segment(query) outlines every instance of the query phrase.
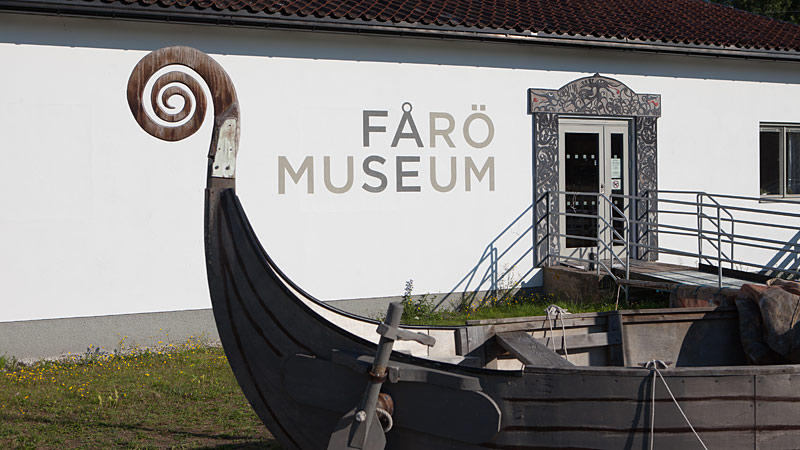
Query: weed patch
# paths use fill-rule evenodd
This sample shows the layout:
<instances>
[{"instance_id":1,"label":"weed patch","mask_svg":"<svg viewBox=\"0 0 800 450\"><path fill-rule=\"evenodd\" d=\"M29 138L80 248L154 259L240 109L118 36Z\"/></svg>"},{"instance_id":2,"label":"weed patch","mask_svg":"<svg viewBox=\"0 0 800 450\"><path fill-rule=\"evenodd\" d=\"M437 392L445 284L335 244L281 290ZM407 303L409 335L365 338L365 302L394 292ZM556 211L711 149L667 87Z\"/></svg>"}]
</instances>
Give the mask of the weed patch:
<instances>
[{"instance_id":1,"label":"weed patch","mask_svg":"<svg viewBox=\"0 0 800 450\"><path fill-rule=\"evenodd\" d=\"M404 309L402 319L402 324L413 325L428 325L453 326L464 325L467 321L475 320L546 315L546 308L551 305L556 305L573 313L613 311L618 308L615 298L610 297L599 301L587 302L575 302L544 294L528 294L510 289L503 289L489 294L479 300L473 295L466 295L461 303L454 309L436 308L429 295L412 296L413 280L408 280L406 285L403 297ZM620 304L619 308L633 309L668 308L668 299L663 296L644 295Z\"/></svg>"}]
</instances>

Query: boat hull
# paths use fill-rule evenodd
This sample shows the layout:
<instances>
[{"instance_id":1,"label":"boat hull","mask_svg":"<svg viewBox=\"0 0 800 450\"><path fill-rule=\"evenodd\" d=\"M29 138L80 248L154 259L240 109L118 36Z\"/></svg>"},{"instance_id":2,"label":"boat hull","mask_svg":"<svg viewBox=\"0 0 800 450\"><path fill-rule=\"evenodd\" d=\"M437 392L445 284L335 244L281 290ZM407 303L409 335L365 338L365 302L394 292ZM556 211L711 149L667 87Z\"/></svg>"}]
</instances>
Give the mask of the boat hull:
<instances>
[{"instance_id":1,"label":"boat hull","mask_svg":"<svg viewBox=\"0 0 800 450\"><path fill-rule=\"evenodd\" d=\"M475 399L477 392L426 386L412 382L386 383L383 391L395 398L395 426L387 435L387 449L493 448L504 449L571 448L647 448L653 419L655 443L666 448L689 448L700 444L659 378L651 370L619 367L527 367L516 372L455 366L395 352L393 362L452 373L478 380L481 393L497 404L501 417L499 431L485 440L463 439L481 418L465 418L464 408L480 411L491 421L486 404ZM219 227L210 244L219 248L219 267L209 277L215 314L225 349L235 373L253 407L285 448L324 449L338 420L359 402L367 382L366 374L337 361L335 353L366 357L375 353L375 345L333 325L307 305L311 301L278 270L260 246L232 189L221 193ZM800 433L796 418L800 416L798 366L746 367L721 368L679 368L662 370L664 378L697 432L711 448L796 448ZM655 415L651 411L653 382L655 388ZM425 420L412 420L407 416L425 413ZM429 423L439 430L421 429L420 423Z\"/></svg>"}]
</instances>

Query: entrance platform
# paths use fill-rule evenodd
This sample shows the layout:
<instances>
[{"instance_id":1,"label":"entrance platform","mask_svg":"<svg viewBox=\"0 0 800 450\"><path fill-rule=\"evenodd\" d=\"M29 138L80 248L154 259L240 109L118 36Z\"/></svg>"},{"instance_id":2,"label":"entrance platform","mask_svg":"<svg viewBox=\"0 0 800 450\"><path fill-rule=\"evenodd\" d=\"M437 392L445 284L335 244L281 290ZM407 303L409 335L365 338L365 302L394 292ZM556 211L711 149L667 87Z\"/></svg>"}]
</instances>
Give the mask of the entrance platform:
<instances>
[{"instance_id":1,"label":"entrance platform","mask_svg":"<svg viewBox=\"0 0 800 450\"><path fill-rule=\"evenodd\" d=\"M702 271L695 267L657 262L630 260L630 279L636 280L671 283L707 287L717 287L739 289L744 284L751 284L755 282L729 276L723 274L720 287L718 283L719 278L717 273ZM616 275L625 278L624 269L615 265L614 270Z\"/></svg>"}]
</instances>

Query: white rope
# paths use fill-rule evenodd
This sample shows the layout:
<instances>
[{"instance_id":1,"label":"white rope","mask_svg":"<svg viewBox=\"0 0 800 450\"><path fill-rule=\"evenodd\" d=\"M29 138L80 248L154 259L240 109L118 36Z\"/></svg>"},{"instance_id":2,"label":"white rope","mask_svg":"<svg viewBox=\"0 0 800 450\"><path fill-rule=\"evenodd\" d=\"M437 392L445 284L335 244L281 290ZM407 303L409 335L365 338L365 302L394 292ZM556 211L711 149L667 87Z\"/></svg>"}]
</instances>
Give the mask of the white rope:
<instances>
[{"instance_id":1,"label":"white rope","mask_svg":"<svg viewBox=\"0 0 800 450\"><path fill-rule=\"evenodd\" d=\"M658 367L660 365L665 369L669 366L661 360L653 359L645 364L645 368L653 369L653 377L651 399L650 430L650 450L653 450L654 446L654 434L655 412L655 403L656 399L655 394L656 376L658 376L662 381L667 391L684 419L704 449L708 450L706 446L690 422L688 418L678 403L667 383L660 371Z\"/></svg>"},{"instance_id":2,"label":"white rope","mask_svg":"<svg viewBox=\"0 0 800 450\"><path fill-rule=\"evenodd\" d=\"M384 432L388 432L392 429L393 425L393 419L391 415L385 410L379 407L376 407L376 412L378 416L382 426ZM384 422L386 422L384 426Z\"/></svg>"},{"instance_id":3,"label":"white rope","mask_svg":"<svg viewBox=\"0 0 800 450\"><path fill-rule=\"evenodd\" d=\"M568 362L568 351L567 347L565 326L563 318L564 315L570 314L569 311L554 304L550 304L545 310L547 317L551 335L551 342L554 352L556 351L551 318L551 314L555 316L556 320L560 319L562 330L562 348L565 354L565 358Z\"/></svg>"}]
</instances>

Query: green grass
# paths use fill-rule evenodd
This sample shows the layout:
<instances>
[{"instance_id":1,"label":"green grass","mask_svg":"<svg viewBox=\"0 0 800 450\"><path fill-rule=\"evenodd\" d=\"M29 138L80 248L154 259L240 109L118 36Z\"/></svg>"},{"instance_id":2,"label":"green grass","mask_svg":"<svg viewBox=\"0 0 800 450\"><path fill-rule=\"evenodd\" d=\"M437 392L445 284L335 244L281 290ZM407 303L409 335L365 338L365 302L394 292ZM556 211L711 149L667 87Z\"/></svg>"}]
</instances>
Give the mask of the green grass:
<instances>
[{"instance_id":1,"label":"green grass","mask_svg":"<svg viewBox=\"0 0 800 450\"><path fill-rule=\"evenodd\" d=\"M616 298L609 298L604 300L579 303L561 300L551 295L536 294L526 295L517 295L510 296L491 296L479 301L466 302L454 310L442 310L434 308L433 302L424 296L413 301L409 295L405 298L402 323L410 325L463 325L470 320L474 320L547 315L546 310L549 305L557 305L573 313L611 311L617 309ZM627 302L620 300L619 309L637 309L664 308L668 307L668 300L665 296L645 295L640 296Z\"/></svg>"},{"instance_id":2,"label":"green grass","mask_svg":"<svg viewBox=\"0 0 800 450\"><path fill-rule=\"evenodd\" d=\"M100 449L109 448L154 449L174 448L257 449L281 449L259 420L246 400L234 378L222 349L188 343L178 347L168 347L160 351L135 352L127 355L94 355L63 362L41 362L31 366L21 366L12 359L5 357L0 362L0 448L39 449Z\"/></svg>"}]
</instances>

